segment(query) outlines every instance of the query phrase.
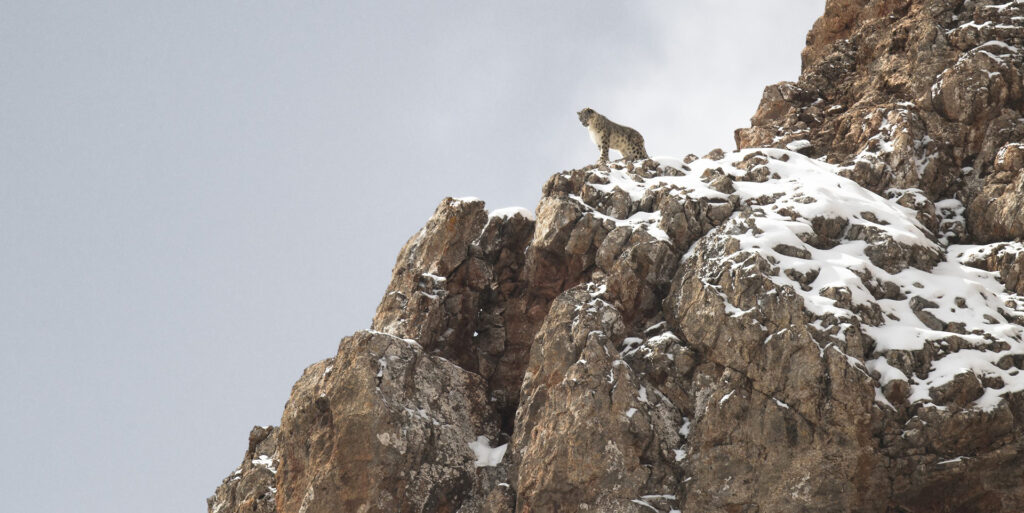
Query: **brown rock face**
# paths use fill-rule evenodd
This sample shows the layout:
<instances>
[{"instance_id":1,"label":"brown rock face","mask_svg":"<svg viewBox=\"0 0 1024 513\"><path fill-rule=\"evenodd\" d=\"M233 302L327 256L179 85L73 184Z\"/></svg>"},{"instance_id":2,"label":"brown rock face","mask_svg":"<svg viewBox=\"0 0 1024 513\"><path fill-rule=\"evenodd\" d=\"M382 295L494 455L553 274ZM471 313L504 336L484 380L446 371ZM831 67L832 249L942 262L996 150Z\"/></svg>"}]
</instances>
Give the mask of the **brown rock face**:
<instances>
[{"instance_id":1,"label":"brown rock face","mask_svg":"<svg viewBox=\"0 0 1024 513\"><path fill-rule=\"evenodd\" d=\"M482 436L495 441L500 438L499 422L487 399L484 379L444 359L429 356L416 342L377 332L361 332L342 341L337 356L309 367L294 387L284 413L278 439L281 464L277 472L277 512L390 511L457 511L473 490L478 479L486 479L487 474L475 472L475 456L468 443Z\"/></svg>"},{"instance_id":2,"label":"brown rock face","mask_svg":"<svg viewBox=\"0 0 1024 513\"><path fill-rule=\"evenodd\" d=\"M570 504L582 509L593 507L600 511L642 511L641 505L633 501L644 496L658 496L663 500L681 487L682 467L675 464L675 450L681 446L681 435L676 431L682 424L682 414L670 401L645 385L645 381L623 360L618 348L622 346L626 329L619 311L602 299L599 290L576 287L556 299L539 335L524 384L523 404L518 412L513 446L518 458L518 511L556 511ZM672 350L683 352L682 345Z\"/></svg>"},{"instance_id":3,"label":"brown rock face","mask_svg":"<svg viewBox=\"0 0 1024 513\"><path fill-rule=\"evenodd\" d=\"M489 213L481 200L447 198L402 249L371 328L342 340L336 356L308 367L293 388L279 427L254 428L243 464L208 499L210 513L431 512L486 513L606 512L610 513L867 512L875 513L1018 512L1024 500L1024 297L1024 223L1024 57L1024 3L968 0L830 0L808 37L799 81L768 86L750 126L735 133L740 151L563 171L548 179L535 214L513 208Z\"/></svg>"},{"instance_id":4,"label":"brown rock face","mask_svg":"<svg viewBox=\"0 0 1024 513\"><path fill-rule=\"evenodd\" d=\"M808 46L803 55L803 70L798 82L768 86L750 128L736 130L737 147L802 147L801 152L841 165L843 174L880 193L890 188L920 189L933 201L953 197L968 206L967 217L972 239L985 242L1024 236L1024 223L1017 184L1019 165L1014 159L1024 135L1022 69L1024 57L1020 50L1024 37L1024 3L950 0L830 0L823 15L808 35Z\"/></svg>"},{"instance_id":5,"label":"brown rock face","mask_svg":"<svg viewBox=\"0 0 1024 513\"><path fill-rule=\"evenodd\" d=\"M1001 280L1005 285L1007 289L1024 296L1024 244L1018 242L988 244L968 252L964 256L964 264L993 272L998 272Z\"/></svg>"},{"instance_id":6,"label":"brown rock face","mask_svg":"<svg viewBox=\"0 0 1024 513\"><path fill-rule=\"evenodd\" d=\"M489 381L488 394L510 425L518 399L518 392L533 336L554 294L529 287L529 279L538 279L536 268L557 265L535 249L527 250L534 232L534 221L521 214L489 217L481 200L464 201L448 198L441 204L426 226L408 242L399 254L392 280L373 320L373 328L399 337L417 340L428 353L446 358Z\"/></svg>"},{"instance_id":7,"label":"brown rock face","mask_svg":"<svg viewBox=\"0 0 1024 513\"><path fill-rule=\"evenodd\" d=\"M207 501L209 512L227 512L242 511L260 513L276 513L276 478L277 468L280 462L277 440L279 429L272 426L258 427L253 428L249 436L249 445L242 463L232 474L227 477Z\"/></svg>"}]
</instances>

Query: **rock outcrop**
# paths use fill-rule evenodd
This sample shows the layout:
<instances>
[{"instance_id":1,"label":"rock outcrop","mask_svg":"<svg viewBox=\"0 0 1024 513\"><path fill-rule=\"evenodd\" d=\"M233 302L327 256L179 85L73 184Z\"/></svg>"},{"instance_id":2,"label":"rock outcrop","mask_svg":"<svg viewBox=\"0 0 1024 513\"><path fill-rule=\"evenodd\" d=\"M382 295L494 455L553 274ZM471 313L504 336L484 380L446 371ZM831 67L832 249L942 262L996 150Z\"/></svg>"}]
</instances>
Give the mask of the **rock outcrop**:
<instances>
[{"instance_id":1,"label":"rock outcrop","mask_svg":"<svg viewBox=\"0 0 1024 513\"><path fill-rule=\"evenodd\" d=\"M212 513L424 512L495 513L562 512L1015 512L1024 504L1024 373L1024 246L1014 239L1024 236L1024 132L1021 46L1024 42L1024 1L832 0L808 36L800 80L768 87L750 128L736 131L738 151L571 170L550 177L535 213L516 208L488 212L480 200L447 198L402 250L371 328L342 340L336 356L308 367L293 389L279 427L254 428L244 461L208 501Z\"/></svg>"},{"instance_id":2,"label":"rock outcrop","mask_svg":"<svg viewBox=\"0 0 1024 513\"><path fill-rule=\"evenodd\" d=\"M967 207L970 241L991 242L1024 236L1024 203L1020 170L1024 167L1024 85L1021 80L1024 69L1024 4L1013 0L1003 2L971 0L829 0L824 14L809 33L800 80L768 86L750 128L736 130L737 147L785 147L841 166L841 173L880 194L891 188L919 190L932 200L955 197Z\"/></svg>"},{"instance_id":3,"label":"rock outcrop","mask_svg":"<svg viewBox=\"0 0 1024 513\"><path fill-rule=\"evenodd\" d=\"M217 489L215 495L207 499L209 512L239 512L272 513L276 512L276 475L280 457L277 447L278 428L271 426L257 426L252 429L249 436L249 445L242 463L232 474L227 477Z\"/></svg>"}]
</instances>

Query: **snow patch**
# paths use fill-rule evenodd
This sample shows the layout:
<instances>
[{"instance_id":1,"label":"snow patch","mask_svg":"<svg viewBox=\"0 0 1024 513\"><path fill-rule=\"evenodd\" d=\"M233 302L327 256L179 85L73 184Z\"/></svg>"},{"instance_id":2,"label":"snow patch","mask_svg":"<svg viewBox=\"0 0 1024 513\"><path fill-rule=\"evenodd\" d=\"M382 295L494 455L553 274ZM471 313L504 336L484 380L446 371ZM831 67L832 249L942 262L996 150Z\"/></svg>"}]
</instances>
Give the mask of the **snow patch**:
<instances>
[{"instance_id":1,"label":"snow patch","mask_svg":"<svg viewBox=\"0 0 1024 513\"><path fill-rule=\"evenodd\" d=\"M487 437L481 435L474 441L467 444L476 456L475 467L495 467L502 461L509 444L504 444L497 447L490 447L490 442Z\"/></svg>"},{"instance_id":2,"label":"snow patch","mask_svg":"<svg viewBox=\"0 0 1024 513\"><path fill-rule=\"evenodd\" d=\"M812 146L811 142L805 139L801 139L799 140L795 140L787 144L786 148L791 151L797 152L804 149L808 148Z\"/></svg>"},{"instance_id":3,"label":"snow patch","mask_svg":"<svg viewBox=\"0 0 1024 513\"><path fill-rule=\"evenodd\" d=\"M505 218L505 219L514 217L518 215L528 220L535 221L537 216L531 211L522 207L508 207L495 210L489 213L489 218Z\"/></svg>"},{"instance_id":4,"label":"snow patch","mask_svg":"<svg viewBox=\"0 0 1024 513\"><path fill-rule=\"evenodd\" d=\"M261 455L256 459L251 460L251 464L258 466L262 466L266 468L272 472L276 474L277 470L273 463L273 460L267 455Z\"/></svg>"},{"instance_id":5,"label":"snow patch","mask_svg":"<svg viewBox=\"0 0 1024 513\"><path fill-rule=\"evenodd\" d=\"M732 397L736 390L732 390L721 398L719 401L719 405L723 405L726 401Z\"/></svg>"}]
</instances>

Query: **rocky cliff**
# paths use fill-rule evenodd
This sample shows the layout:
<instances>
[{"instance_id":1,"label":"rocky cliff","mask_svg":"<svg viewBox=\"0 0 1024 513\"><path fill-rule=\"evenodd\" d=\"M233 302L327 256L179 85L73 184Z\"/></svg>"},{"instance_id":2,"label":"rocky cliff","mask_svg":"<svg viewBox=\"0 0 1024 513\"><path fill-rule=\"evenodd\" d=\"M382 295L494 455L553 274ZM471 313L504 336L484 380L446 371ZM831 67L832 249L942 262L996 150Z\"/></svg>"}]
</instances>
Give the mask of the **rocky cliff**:
<instances>
[{"instance_id":1,"label":"rocky cliff","mask_svg":"<svg viewBox=\"0 0 1024 513\"><path fill-rule=\"evenodd\" d=\"M831 0L809 34L799 81L768 86L750 127L736 131L737 152L650 160L630 171L615 165L564 171L549 178L537 209L488 211L480 200L447 198L402 250L371 327L341 341L336 356L308 367L294 387L279 426L254 428L244 460L208 500L211 513L432 512L1015 512L1024 509L1024 302L1024 207L1024 55L1024 1Z\"/></svg>"}]
</instances>

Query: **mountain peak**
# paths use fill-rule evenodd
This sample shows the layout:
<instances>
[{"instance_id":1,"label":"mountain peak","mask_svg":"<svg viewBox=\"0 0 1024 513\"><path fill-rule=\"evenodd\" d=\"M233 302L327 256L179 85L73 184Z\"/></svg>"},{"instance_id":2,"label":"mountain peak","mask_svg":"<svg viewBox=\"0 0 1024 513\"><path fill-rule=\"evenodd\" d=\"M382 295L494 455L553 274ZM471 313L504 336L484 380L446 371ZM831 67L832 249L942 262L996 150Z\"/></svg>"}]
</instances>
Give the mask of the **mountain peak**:
<instances>
[{"instance_id":1,"label":"mountain peak","mask_svg":"<svg viewBox=\"0 0 1024 513\"><path fill-rule=\"evenodd\" d=\"M597 165L557 173L547 181L535 213L516 207L490 212L477 198L447 198L402 249L371 327L342 340L335 356L310 366L294 386L279 427L255 428L243 463L209 498L210 512L442 511L468 513L575 511L644 512L830 511L1015 512L1024 494L1024 309L1021 246L1024 159L1021 79L1024 2L835 0L810 32L800 80L768 86L750 128L737 130L738 151Z\"/></svg>"}]
</instances>

